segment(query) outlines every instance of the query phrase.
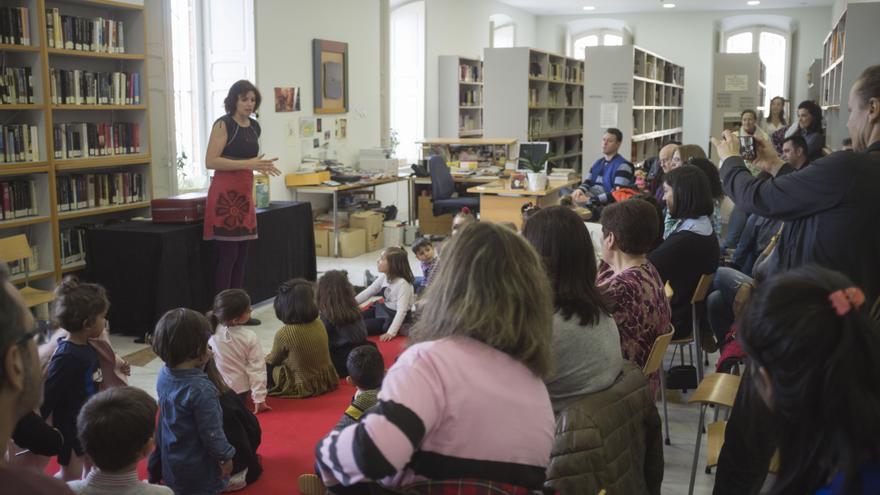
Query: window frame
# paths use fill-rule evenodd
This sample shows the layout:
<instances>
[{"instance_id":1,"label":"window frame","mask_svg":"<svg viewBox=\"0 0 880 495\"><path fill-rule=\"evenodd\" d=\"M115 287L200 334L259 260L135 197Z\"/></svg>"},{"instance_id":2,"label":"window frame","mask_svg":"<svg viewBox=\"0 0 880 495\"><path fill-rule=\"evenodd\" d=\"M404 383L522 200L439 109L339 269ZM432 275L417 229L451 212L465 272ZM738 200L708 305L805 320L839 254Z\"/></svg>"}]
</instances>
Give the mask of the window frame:
<instances>
[{"instance_id":1,"label":"window frame","mask_svg":"<svg viewBox=\"0 0 880 495\"><path fill-rule=\"evenodd\" d=\"M497 30L510 27L512 32L511 40L512 39L511 47L516 47L517 35L517 27L515 21L510 17L505 15L506 19L498 23L492 18L500 15L497 14L490 17L489 24L489 31L490 35L489 44L489 48L496 48L495 41Z\"/></svg>"},{"instance_id":2,"label":"window frame","mask_svg":"<svg viewBox=\"0 0 880 495\"><path fill-rule=\"evenodd\" d=\"M570 37L570 53L567 55L573 58L577 58L577 54L575 52L575 46L578 40L594 35L598 37L598 46L620 46L618 45L607 45L604 43L606 35L613 35L621 37L621 45L627 44L627 33L622 29L606 27L584 30L574 33Z\"/></svg>"}]
</instances>

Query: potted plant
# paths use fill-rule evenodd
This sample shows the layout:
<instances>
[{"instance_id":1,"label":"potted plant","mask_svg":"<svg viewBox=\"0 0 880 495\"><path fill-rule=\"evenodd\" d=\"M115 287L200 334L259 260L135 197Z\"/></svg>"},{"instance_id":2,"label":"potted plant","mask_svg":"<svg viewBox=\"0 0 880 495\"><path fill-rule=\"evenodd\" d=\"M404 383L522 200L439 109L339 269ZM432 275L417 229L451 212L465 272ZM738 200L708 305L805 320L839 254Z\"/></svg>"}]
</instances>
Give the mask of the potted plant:
<instances>
[{"instance_id":1,"label":"potted plant","mask_svg":"<svg viewBox=\"0 0 880 495\"><path fill-rule=\"evenodd\" d=\"M533 191L541 191L547 188L548 178L546 172L546 164L549 156L546 152L539 150L533 150L531 154L527 154L519 157L519 161L524 164L529 171L527 174L528 180L528 190Z\"/></svg>"}]
</instances>

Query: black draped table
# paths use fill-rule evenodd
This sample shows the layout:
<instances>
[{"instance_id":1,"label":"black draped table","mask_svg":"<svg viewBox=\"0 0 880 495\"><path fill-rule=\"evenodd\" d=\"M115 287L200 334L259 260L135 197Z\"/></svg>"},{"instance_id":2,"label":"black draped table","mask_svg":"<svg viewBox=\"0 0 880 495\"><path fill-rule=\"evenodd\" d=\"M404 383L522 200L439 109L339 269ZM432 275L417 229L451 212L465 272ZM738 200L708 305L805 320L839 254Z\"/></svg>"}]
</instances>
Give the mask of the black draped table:
<instances>
[{"instance_id":1,"label":"black draped table","mask_svg":"<svg viewBox=\"0 0 880 495\"><path fill-rule=\"evenodd\" d=\"M152 332L154 325L166 310L183 306L205 313L213 302L216 259L213 242L202 240L203 223L184 225L154 224L148 221L131 221L88 229L86 235L87 269L85 279L106 286L111 305L108 315L113 333L142 336L146 332ZM268 209L257 209L258 239L250 242L244 286L254 303L274 297L280 282L299 277L314 281L317 276L311 206L304 202L272 202Z\"/></svg>"}]
</instances>

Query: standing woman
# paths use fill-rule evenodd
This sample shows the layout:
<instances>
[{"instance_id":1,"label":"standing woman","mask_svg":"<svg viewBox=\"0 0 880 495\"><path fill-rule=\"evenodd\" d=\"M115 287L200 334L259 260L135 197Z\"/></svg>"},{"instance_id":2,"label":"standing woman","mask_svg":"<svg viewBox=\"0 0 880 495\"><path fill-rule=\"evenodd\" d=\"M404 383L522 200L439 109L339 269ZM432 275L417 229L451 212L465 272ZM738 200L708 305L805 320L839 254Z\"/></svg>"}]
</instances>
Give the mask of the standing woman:
<instances>
[{"instance_id":1,"label":"standing woman","mask_svg":"<svg viewBox=\"0 0 880 495\"><path fill-rule=\"evenodd\" d=\"M266 175L277 176L281 172L273 165L277 158L267 159L259 151L260 125L250 116L260 107L261 95L255 86L247 80L240 80L232 85L224 102L226 114L218 119L213 125L206 153L206 168L215 170L208 193L204 226L204 239L217 241L218 263L215 274L215 293L231 288L243 288L248 246L247 241L257 238L256 214L253 199L253 172L258 171Z\"/></svg>"},{"instance_id":2,"label":"standing woman","mask_svg":"<svg viewBox=\"0 0 880 495\"><path fill-rule=\"evenodd\" d=\"M785 99L781 96L777 96L771 99L769 113L764 122L761 122L761 128L765 131L767 135L771 136L778 130L787 126L787 122L785 118L785 107L784 109Z\"/></svg>"}]
</instances>

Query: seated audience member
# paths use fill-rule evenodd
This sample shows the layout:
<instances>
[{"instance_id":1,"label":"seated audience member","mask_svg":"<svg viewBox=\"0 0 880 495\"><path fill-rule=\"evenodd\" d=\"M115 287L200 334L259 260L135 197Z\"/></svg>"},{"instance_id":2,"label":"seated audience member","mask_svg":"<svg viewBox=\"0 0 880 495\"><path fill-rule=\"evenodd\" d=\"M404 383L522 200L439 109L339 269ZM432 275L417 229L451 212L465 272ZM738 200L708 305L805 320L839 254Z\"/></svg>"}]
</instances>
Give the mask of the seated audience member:
<instances>
[{"instance_id":1,"label":"seated audience member","mask_svg":"<svg viewBox=\"0 0 880 495\"><path fill-rule=\"evenodd\" d=\"M664 284L656 269L648 260L646 255L657 236L659 224L654 206L642 199L631 199L608 206L601 221L603 234L602 259L597 280L598 287L609 299L620 334L623 357L641 367L645 364L656 337L669 331L671 316L670 306L664 291Z\"/></svg>"},{"instance_id":2,"label":"seated audience member","mask_svg":"<svg viewBox=\"0 0 880 495\"><path fill-rule=\"evenodd\" d=\"M158 409L157 402L144 391L133 387L125 386L110 389L92 396L81 410L77 421L78 435L85 451L94 465L85 479L68 482L69 487L76 493L82 495L172 495L174 491L164 486L147 484L138 479L137 463L151 453L154 448L155 421Z\"/></svg>"},{"instance_id":3,"label":"seated audience member","mask_svg":"<svg viewBox=\"0 0 880 495\"><path fill-rule=\"evenodd\" d=\"M477 221L476 218L469 208L463 207L460 212L456 214L453 218L451 233L451 236L454 236L462 230L466 226Z\"/></svg>"},{"instance_id":4,"label":"seated audience member","mask_svg":"<svg viewBox=\"0 0 880 495\"><path fill-rule=\"evenodd\" d=\"M797 120L792 123L785 131L779 130L772 136L772 142L777 153L782 155L782 144L785 139L794 135L798 135L804 138L807 144L808 151L807 156L811 162L823 156L823 149L825 146L825 135L822 125L822 110L816 103L810 100L805 100L799 104L797 111Z\"/></svg>"},{"instance_id":5,"label":"seated audience member","mask_svg":"<svg viewBox=\"0 0 880 495\"><path fill-rule=\"evenodd\" d=\"M852 139L848 137L842 140L842 144L841 149L843 151L851 151L853 148L852 143Z\"/></svg>"},{"instance_id":6,"label":"seated audience member","mask_svg":"<svg viewBox=\"0 0 880 495\"><path fill-rule=\"evenodd\" d=\"M382 251L377 262L377 268L380 276L356 296L357 303L362 304L368 301L371 297L382 295L384 301L375 302L363 311L364 321L368 335L381 335L380 341L388 341L397 336L404 324L411 321L411 308L416 299L413 286L414 279L405 249L398 247L388 247Z\"/></svg>"},{"instance_id":7,"label":"seated audience member","mask_svg":"<svg viewBox=\"0 0 880 495\"><path fill-rule=\"evenodd\" d=\"M419 261L422 272L422 277L416 277L414 285L416 294L420 294L427 286L430 282L433 274L435 272L439 262L439 258L433 245L429 239L425 237L421 237L412 244L411 248L416 257Z\"/></svg>"},{"instance_id":8,"label":"seated audience member","mask_svg":"<svg viewBox=\"0 0 880 495\"><path fill-rule=\"evenodd\" d=\"M647 179L649 189L651 193L658 201L662 201L663 197L663 189L662 184L664 174L672 169L672 160L675 152L682 143L676 142L670 142L662 147L659 151L658 158L651 170L649 171Z\"/></svg>"},{"instance_id":9,"label":"seated audience member","mask_svg":"<svg viewBox=\"0 0 880 495\"><path fill-rule=\"evenodd\" d=\"M721 241L721 247L722 253L732 250L736 247L741 237L742 232L746 225L748 216L739 205L734 204L728 219L728 228L725 236ZM754 110L748 109L741 112L741 124L739 130L732 133L738 138L744 135L755 137L765 140L770 139L761 127L757 127L757 115ZM759 172L758 168L754 166L750 160L745 160L746 165L753 174L757 175ZM717 229L716 233L720 238L721 230ZM721 195L722 199L724 195L722 191Z\"/></svg>"},{"instance_id":10,"label":"seated audience member","mask_svg":"<svg viewBox=\"0 0 880 495\"><path fill-rule=\"evenodd\" d=\"M802 136L795 135L787 138L783 141L782 150L782 158L786 164L795 170L799 170L809 164L808 149L807 143Z\"/></svg>"},{"instance_id":11,"label":"seated audience member","mask_svg":"<svg viewBox=\"0 0 880 495\"><path fill-rule=\"evenodd\" d=\"M359 346L367 344L374 345L367 340L367 332L361 312L356 301L354 289L348 279L347 272L339 270L328 270L317 281L317 304L321 320L327 332L330 356L337 373L341 378L349 375L346 365L346 361L350 352Z\"/></svg>"},{"instance_id":12,"label":"seated audience member","mask_svg":"<svg viewBox=\"0 0 880 495\"><path fill-rule=\"evenodd\" d=\"M553 319L552 347L555 365L554 373L545 380L554 411L558 412L579 397L605 389L613 383L622 368L621 344L617 326L596 285L596 258L590 236L581 219L570 209L563 206L551 206L536 213L523 226L522 234L537 251L542 260L553 291L555 312Z\"/></svg>"},{"instance_id":13,"label":"seated audience member","mask_svg":"<svg viewBox=\"0 0 880 495\"><path fill-rule=\"evenodd\" d=\"M741 121L739 129L733 133L739 136L757 136L764 140L769 140L769 135L758 124L757 111L750 109L746 109L741 112Z\"/></svg>"},{"instance_id":14,"label":"seated audience member","mask_svg":"<svg viewBox=\"0 0 880 495\"><path fill-rule=\"evenodd\" d=\"M721 218L720 214L721 204L724 198L724 194L719 176L718 168L710 160L703 158L690 158L686 163L695 166L704 172L709 183L714 207L713 213L711 217L713 230L720 241L721 231ZM667 208L665 220L664 221L664 239L671 233L675 226L677 221L671 217Z\"/></svg>"},{"instance_id":15,"label":"seated audience member","mask_svg":"<svg viewBox=\"0 0 880 495\"><path fill-rule=\"evenodd\" d=\"M591 201L598 204L606 204L612 200L610 194L619 187L631 187L635 185L634 165L618 153L622 140L622 134L620 130L615 128L609 128L602 137L602 152L603 156L594 162L587 177L579 187L572 192L572 199L581 206Z\"/></svg>"},{"instance_id":16,"label":"seated audience member","mask_svg":"<svg viewBox=\"0 0 880 495\"><path fill-rule=\"evenodd\" d=\"M777 442L780 462L772 493L835 494L880 494L880 400L880 328L867 317L864 295L845 275L813 265L798 268L769 280L757 290L740 321L738 338L750 359L748 378L740 386L747 389L745 407L756 401L764 402L764 411L772 411L770 421Z\"/></svg>"},{"instance_id":17,"label":"seated audience member","mask_svg":"<svg viewBox=\"0 0 880 495\"><path fill-rule=\"evenodd\" d=\"M488 483L498 493L541 493L554 436L554 416L544 380L552 371L552 333L553 293L537 253L521 236L503 227L485 221L467 226L444 250L443 263L425 294L428 303L410 335L411 342L385 376L374 411L340 431L332 431L317 447L317 468L328 488L376 482L397 492L448 493L464 489L474 491Z\"/></svg>"},{"instance_id":18,"label":"seated audience member","mask_svg":"<svg viewBox=\"0 0 880 495\"><path fill-rule=\"evenodd\" d=\"M669 171L676 169L688 163L692 158L701 158L706 159L707 155L701 146L689 144L690 145L680 145L673 151L672 160L669 167Z\"/></svg>"},{"instance_id":19,"label":"seated audience member","mask_svg":"<svg viewBox=\"0 0 880 495\"><path fill-rule=\"evenodd\" d=\"M784 128L788 125L785 116L785 99L779 95L771 99L770 104L770 110L765 120L760 123L761 127L767 136L772 136L776 132L781 128ZM769 137L764 138L769 141Z\"/></svg>"},{"instance_id":20,"label":"seated audience member","mask_svg":"<svg viewBox=\"0 0 880 495\"><path fill-rule=\"evenodd\" d=\"M666 174L664 185L668 210L676 223L671 233L661 245L647 255L648 259L656 268L663 282L669 282L674 292L671 302L672 322L675 328L674 339L689 337L693 332L690 301L701 275L715 273L719 260L719 245L710 218L715 209L708 180L702 170L692 165L685 165ZM705 318L703 308L698 307L698 316Z\"/></svg>"}]
</instances>

